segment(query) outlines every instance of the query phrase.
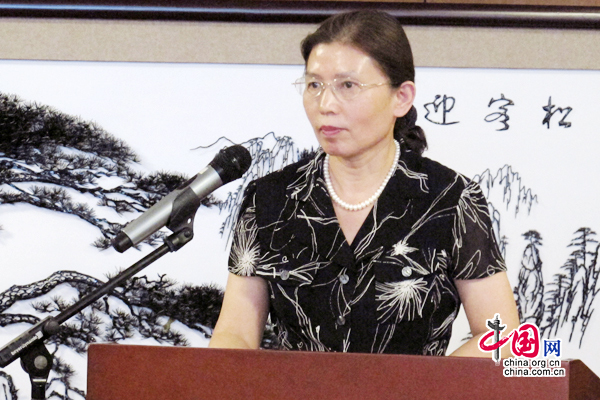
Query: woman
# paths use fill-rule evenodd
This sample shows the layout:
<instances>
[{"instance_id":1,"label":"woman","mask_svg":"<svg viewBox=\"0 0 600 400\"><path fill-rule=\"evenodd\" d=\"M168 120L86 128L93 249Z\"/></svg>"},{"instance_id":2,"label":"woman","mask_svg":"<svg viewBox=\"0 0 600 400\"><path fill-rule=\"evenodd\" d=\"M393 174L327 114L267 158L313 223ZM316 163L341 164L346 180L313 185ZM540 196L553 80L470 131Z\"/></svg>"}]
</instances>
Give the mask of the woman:
<instances>
[{"instance_id":1,"label":"woman","mask_svg":"<svg viewBox=\"0 0 600 400\"><path fill-rule=\"evenodd\" d=\"M452 354L490 357L478 350L478 338L488 330L485 322L499 312L508 333L519 324L513 296L492 230L487 205L479 187L465 177L420 155L427 146L422 130L416 125L414 70L411 49L402 27L391 16L373 10L335 15L301 43L305 62L305 76L296 83L303 93L304 108L321 147L314 158L298 162L249 185L234 236L223 308L209 346L214 347L259 348L268 315L275 327L282 349L444 355L450 338L452 324L462 301L474 337Z\"/></svg>"}]
</instances>

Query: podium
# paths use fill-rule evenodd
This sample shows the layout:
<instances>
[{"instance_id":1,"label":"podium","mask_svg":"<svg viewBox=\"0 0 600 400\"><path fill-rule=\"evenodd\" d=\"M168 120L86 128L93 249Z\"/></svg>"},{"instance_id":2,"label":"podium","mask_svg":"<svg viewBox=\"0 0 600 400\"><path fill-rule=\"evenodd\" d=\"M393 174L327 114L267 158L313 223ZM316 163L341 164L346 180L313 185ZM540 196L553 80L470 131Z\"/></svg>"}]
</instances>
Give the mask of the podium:
<instances>
[{"instance_id":1,"label":"podium","mask_svg":"<svg viewBox=\"0 0 600 400\"><path fill-rule=\"evenodd\" d=\"M342 353L292 352L285 351L217 349L107 344L92 344L88 353L88 400L124 400L271 399L326 400L343 399L428 399L558 399L581 400L600 399L600 379L580 360L561 361L566 374L561 377L504 377L502 366L496 366L491 358L472 358Z\"/></svg>"}]
</instances>

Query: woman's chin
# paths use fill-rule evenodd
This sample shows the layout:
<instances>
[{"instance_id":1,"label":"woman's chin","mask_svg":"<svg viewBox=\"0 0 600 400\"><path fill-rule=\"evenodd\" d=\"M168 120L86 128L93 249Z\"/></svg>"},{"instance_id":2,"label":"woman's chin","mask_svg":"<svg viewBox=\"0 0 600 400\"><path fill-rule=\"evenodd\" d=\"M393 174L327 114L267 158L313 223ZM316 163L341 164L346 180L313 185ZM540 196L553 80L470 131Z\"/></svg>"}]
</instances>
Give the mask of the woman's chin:
<instances>
[{"instance_id":1,"label":"woman's chin","mask_svg":"<svg viewBox=\"0 0 600 400\"><path fill-rule=\"evenodd\" d=\"M340 144L336 141L328 140L324 140L320 138L319 137L318 141L321 147L324 151L326 153L330 155L331 156L339 156L343 154L342 148L341 148Z\"/></svg>"}]
</instances>

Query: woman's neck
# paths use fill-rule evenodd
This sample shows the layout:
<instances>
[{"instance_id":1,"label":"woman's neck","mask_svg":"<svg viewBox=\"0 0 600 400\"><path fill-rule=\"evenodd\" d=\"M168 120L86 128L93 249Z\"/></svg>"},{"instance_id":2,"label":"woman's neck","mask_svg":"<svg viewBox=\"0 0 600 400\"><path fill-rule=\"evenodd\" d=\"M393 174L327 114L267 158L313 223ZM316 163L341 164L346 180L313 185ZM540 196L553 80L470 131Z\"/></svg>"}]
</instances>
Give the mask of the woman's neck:
<instances>
[{"instance_id":1,"label":"woman's neck","mask_svg":"<svg viewBox=\"0 0 600 400\"><path fill-rule=\"evenodd\" d=\"M389 140L389 144L385 144L376 149L357 155L351 158L335 157L330 157L329 164L329 171L330 177L334 190L341 199L348 203L359 203L367 199L378 189L388 173L394 162L396 148L393 140Z\"/></svg>"}]
</instances>

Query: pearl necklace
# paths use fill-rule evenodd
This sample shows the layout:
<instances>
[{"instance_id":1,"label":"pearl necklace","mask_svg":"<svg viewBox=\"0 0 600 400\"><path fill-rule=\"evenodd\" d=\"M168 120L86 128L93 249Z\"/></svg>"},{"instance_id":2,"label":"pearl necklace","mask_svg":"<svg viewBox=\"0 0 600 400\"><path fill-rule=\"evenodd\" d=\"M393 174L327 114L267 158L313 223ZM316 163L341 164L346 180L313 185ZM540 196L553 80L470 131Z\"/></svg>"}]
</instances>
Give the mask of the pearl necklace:
<instances>
[{"instance_id":1,"label":"pearl necklace","mask_svg":"<svg viewBox=\"0 0 600 400\"><path fill-rule=\"evenodd\" d=\"M333 201L343 208L349 211L359 211L371 205L376 201L395 172L399 160L400 152L400 147L398 142L394 140L395 146L396 148L394 161L388 173L380 186L372 196L366 200L360 203L355 205L344 202L335 192L330 178L329 167L329 155L327 154L324 161L324 177L327 189Z\"/></svg>"}]
</instances>

